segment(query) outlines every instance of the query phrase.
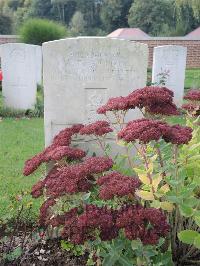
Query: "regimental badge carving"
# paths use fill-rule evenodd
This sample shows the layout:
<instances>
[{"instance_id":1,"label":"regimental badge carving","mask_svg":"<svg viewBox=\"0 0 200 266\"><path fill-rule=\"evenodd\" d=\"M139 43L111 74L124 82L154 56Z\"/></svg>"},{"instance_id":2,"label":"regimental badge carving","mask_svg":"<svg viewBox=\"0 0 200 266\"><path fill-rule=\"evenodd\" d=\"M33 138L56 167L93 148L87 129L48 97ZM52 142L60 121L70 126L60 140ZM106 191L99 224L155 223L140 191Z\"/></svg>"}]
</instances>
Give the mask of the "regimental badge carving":
<instances>
[{"instance_id":1,"label":"regimental badge carving","mask_svg":"<svg viewBox=\"0 0 200 266\"><path fill-rule=\"evenodd\" d=\"M106 103L107 97L107 89L103 88L86 88L85 91L85 123L91 123L96 121L102 119L102 116L97 114L97 109L101 106Z\"/></svg>"}]
</instances>

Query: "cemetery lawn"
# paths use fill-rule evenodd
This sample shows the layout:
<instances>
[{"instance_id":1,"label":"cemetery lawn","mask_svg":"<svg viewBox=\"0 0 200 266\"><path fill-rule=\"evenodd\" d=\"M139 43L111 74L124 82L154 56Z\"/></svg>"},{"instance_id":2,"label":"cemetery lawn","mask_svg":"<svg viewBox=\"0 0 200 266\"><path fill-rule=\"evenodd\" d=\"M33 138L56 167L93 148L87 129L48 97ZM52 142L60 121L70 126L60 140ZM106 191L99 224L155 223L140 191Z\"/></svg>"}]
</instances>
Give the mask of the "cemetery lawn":
<instances>
[{"instance_id":1,"label":"cemetery lawn","mask_svg":"<svg viewBox=\"0 0 200 266\"><path fill-rule=\"evenodd\" d=\"M186 72L185 87L186 88L200 88L200 69L187 69Z\"/></svg>"},{"instance_id":2,"label":"cemetery lawn","mask_svg":"<svg viewBox=\"0 0 200 266\"><path fill-rule=\"evenodd\" d=\"M0 220L11 219L16 216L17 209L22 202L24 202L25 208L22 216L26 219L35 219L37 215L40 201L36 200L32 200L31 195L25 195L21 202L20 200L23 190L29 194L31 188L35 181L39 179L40 173L38 173L29 177L24 177L22 173L24 162L27 159L31 157L43 149L44 143L43 123L43 119L39 118L29 119L23 118L25 119L3 119L0 123ZM26 211L26 207L30 206L33 202L33 206L31 212Z\"/></svg>"},{"instance_id":3,"label":"cemetery lawn","mask_svg":"<svg viewBox=\"0 0 200 266\"><path fill-rule=\"evenodd\" d=\"M200 69L198 68L196 69L186 69L185 85L185 89L189 89L194 87L195 88L200 88ZM151 82L152 69L148 69L148 81Z\"/></svg>"}]
</instances>

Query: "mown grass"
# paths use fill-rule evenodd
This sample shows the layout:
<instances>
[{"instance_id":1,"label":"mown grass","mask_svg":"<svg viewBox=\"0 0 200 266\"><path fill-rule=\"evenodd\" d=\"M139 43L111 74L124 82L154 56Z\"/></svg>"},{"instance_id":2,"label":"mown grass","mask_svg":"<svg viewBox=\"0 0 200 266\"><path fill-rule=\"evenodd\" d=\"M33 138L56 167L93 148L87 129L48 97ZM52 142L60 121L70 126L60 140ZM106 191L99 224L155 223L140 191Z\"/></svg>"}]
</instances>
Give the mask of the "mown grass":
<instances>
[{"instance_id":1,"label":"mown grass","mask_svg":"<svg viewBox=\"0 0 200 266\"><path fill-rule=\"evenodd\" d=\"M185 87L186 88L200 88L200 69L187 69L186 72Z\"/></svg>"},{"instance_id":2,"label":"mown grass","mask_svg":"<svg viewBox=\"0 0 200 266\"><path fill-rule=\"evenodd\" d=\"M185 89L196 88L200 88L200 69L198 68L196 69L186 69L185 82ZM152 70L150 69L148 69L148 83L151 83L152 74Z\"/></svg>"},{"instance_id":3,"label":"mown grass","mask_svg":"<svg viewBox=\"0 0 200 266\"><path fill-rule=\"evenodd\" d=\"M43 123L43 119L37 118L32 119L5 119L0 122L0 220L10 219L16 216L17 211L18 207L21 203L20 201L21 197L23 191L27 192L27 196L23 197L23 201L28 207L33 201L33 206L30 214L23 212L24 216L28 215L27 219L33 218L38 214L39 201L30 199L32 198L29 193L31 188L35 181L39 179L40 173L38 173L29 177L24 177L22 173L24 161L37 153L42 150L44 144Z\"/></svg>"}]
</instances>

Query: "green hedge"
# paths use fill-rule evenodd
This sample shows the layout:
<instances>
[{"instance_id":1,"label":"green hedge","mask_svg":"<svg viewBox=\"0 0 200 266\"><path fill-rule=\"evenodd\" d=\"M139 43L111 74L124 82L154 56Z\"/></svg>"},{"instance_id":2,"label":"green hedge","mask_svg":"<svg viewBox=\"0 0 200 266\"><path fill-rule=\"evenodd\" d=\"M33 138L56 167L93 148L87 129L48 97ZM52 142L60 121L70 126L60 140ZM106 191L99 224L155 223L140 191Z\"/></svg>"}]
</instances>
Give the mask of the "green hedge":
<instances>
[{"instance_id":1,"label":"green hedge","mask_svg":"<svg viewBox=\"0 0 200 266\"><path fill-rule=\"evenodd\" d=\"M55 40L63 38L67 36L67 29L62 25L58 23L49 20L39 19L30 19L23 24L19 31L20 38L22 42L30 44L38 45L42 45L43 42L46 42Z\"/></svg>"}]
</instances>

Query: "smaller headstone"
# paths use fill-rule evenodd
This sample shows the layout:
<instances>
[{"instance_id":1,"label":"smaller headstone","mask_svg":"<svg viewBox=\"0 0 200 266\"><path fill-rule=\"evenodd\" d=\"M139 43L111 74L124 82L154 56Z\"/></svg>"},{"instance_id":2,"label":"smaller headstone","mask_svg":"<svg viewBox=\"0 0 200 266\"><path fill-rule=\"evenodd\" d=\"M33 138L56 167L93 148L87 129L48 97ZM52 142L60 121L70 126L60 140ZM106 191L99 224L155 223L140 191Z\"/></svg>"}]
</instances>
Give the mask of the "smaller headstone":
<instances>
[{"instance_id":1,"label":"smaller headstone","mask_svg":"<svg viewBox=\"0 0 200 266\"><path fill-rule=\"evenodd\" d=\"M23 110L30 109L34 108L35 103L36 103L37 83L39 79L39 71L37 71L37 60L39 52L38 51L38 46L18 43L8 43L0 46L0 50L1 64L3 75L2 90L3 100L4 106L14 109L19 109ZM38 67L41 69L41 66Z\"/></svg>"},{"instance_id":2,"label":"smaller headstone","mask_svg":"<svg viewBox=\"0 0 200 266\"><path fill-rule=\"evenodd\" d=\"M167 45L165 46L159 46L154 48L153 62L152 77L152 83L160 84L162 82L165 86L173 91L175 96L174 97L175 103L179 106L183 105L182 104L184 92L185 71L186 67L187 52L187 48L185 47L173 45Z\"/></svg>"}]
</instances>

